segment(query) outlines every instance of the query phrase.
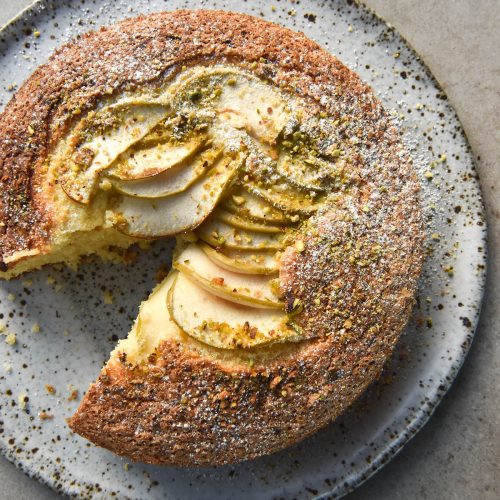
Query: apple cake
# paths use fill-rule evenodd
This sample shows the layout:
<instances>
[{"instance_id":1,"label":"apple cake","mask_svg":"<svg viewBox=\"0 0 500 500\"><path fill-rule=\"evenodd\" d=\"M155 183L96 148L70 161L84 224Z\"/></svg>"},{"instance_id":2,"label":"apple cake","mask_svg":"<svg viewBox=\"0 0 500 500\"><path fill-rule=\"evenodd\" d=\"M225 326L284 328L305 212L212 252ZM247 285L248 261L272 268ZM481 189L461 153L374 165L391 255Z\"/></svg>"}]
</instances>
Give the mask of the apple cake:
<instances>
[{"instance_id":1,"label":"apple cake","mask_svg":"<svg viewBox=\"0 0 500 500\"><path fill-rule=\"evenodd\" d=\"M125 248L143 239L177 237L172 269L141 306L128 338L121 340L69 423L70 428L98 445L137 461L184 466L232 463L272 453L305 438L341 414L378 377L410 315L421 268L423 233L418 182L408 153L386 111L370 89L358 76L304 35L247 15L202 10L160 13L128 20L86 35L60 49L26 81L0 116L1 214L0 241L1 277L8 279L51 262L76 263L83 254L109 255L109 247Z\"/></svg>"}]
</instances>

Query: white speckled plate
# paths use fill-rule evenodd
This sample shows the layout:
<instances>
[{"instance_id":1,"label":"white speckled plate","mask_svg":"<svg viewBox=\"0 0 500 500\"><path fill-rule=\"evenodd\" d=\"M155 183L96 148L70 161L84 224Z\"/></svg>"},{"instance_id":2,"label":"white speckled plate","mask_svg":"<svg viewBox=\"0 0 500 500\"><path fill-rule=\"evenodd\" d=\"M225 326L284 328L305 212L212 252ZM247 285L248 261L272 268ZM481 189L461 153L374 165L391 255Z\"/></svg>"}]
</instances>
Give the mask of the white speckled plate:
<instances>
[{"instance_id":1,"label":"white speckled plate","mask_svg":"<svg viewBox=\"0 0 500 500\"><path fill-rule=\"evenodd\" d=\"M0 285L0 321L8 333L15 333L18 341L12 346L0 339L0 446L4 454L30 475L61 491L82 497L109 498L112 493L121 498L307 498L325 495L338 497L353 489L390 459L425 423L453 380L466 355L477 323L485 279L486 233L481 196L471 153L458 119L439 86L419 58L398 34L366 9L349 1L249 2L176 0L41 0L0 32L0 106L4 106L12 94L11 84L20 84L56 47L77 34L141 13L191 7L220 8L251 13L304 32L355 70L372 85L387 107L393 110L408 143L424 186L423 197L429 228L429 254L414 320L399 346L385 377L343 418L295 447L272 456L232 467L191 470L132 465L70 433L64 420L76 409L77 401L69 398L74 388L81 394L98 373L118 337L127 333L139 303L152 287L156 268L170 260L170 244L156 244L152 250L140 253L139 261L126 267L90 260L77 270L52 267ZM106 290L113 290L114 302L105 301ZM54 387L55 394L47 392L46 383Z\"/></svg>"}]
</instances>

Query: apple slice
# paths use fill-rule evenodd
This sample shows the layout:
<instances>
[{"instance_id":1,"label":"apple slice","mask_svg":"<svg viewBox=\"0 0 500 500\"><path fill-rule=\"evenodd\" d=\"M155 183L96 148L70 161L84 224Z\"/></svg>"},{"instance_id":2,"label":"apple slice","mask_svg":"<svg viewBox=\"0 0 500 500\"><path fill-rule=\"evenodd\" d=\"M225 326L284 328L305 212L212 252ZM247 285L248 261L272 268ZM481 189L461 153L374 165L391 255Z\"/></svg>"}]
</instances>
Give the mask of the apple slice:
<instances>
[{"instance_id":1,"label":"apple slice","mask_svg":"<svg viewBox=\"0 0 500 500\"><path fill-rule=\"evenodd\" d=\"M181 141L169 141L161 143L149 144L143 147L142 141L121 155L110 169L106 172L110 177L122 180L128 180L143 179L155 176L172 168L187 160L197 153L205 144L207 140L207 136L203 134L198 134Z\"/></svg>"},{"instance_id":2,"label":"apple slice","mask_svg":"<svg viewBox=\"0 0 500 500\"><path fill-rule=\"evenodd\" d=\"M262 250L278 250L282 248L282 235L274 234L268 234L245 230L232 227L218 219L212 217L199 227L196 231L196 235L202 240L215 247L257 251Z\"/></svg>"},{"instance_id":3,"label":"apple slice","mask_svg":"<svg viewBox=\"0 0 500 500\"><path fill-rule=\"evenodd\" d=\"M214 213L214 217L235 228L264 233L282 233L284 230L283 226L276 226L271 224L261 223L234 214L222 209L219 209Z\"/></svg>"},{"instance_id":4,"label":"apple slice","mask_svg":"<svg viewBox=\"0 0 500 500\"><path fill-rule=\"evenodd\" d=\"M97 182L98 175L104 170L122 153L141 139L163 119L167 116L168 110L160 104L147 103L122 102L107 107L96 113L90 113L76 128L68 140L68 149L62 166L64 170L60 178L61 185L66 194L72 199L81 203L88 204Z\"/></svg>"},{"instance_id":5,"label":"apple slice","mask_svg":"<svg viewBox=\"0 0 500 500\"><path fill-rule=\"evenodd\" d=\"M220 298L197 285L180 272L167 296L168 309L172 318L183 331L200 341L218 348L226 349L249 348L271 343L301 340L300 328L293 324L288 324L289 318L284 312L272 309L259 309L236 304Z\"/></svg>"},{"instance_id":6,"label":"apple slice","mask_svg":"<svg viewBox=\"0 0 500 500\"><path fill-rule=\"evenodd\" d=\"M244 128L250 135L267 144L274 144L277 137L288 121L290 115L284 99L276 89L252 76L243 74L234 74L225 81L217 105L217 111L220 119L228 122L236 128Z\"/></svg>"},{"instance_id":7,"label":"apple slice","mask_svg":"<svg viewBox=\"0 0 500 500\"><path fill-rule=\"evenodd\" d=\"M173 267L184 274L190 279L206 290L220 297L232 302L258 308L283 308L283 303L279 301L278 297L274 291L277 287L273 285L274 280L265 275L251 275L232 272L217 265L195 244L189 244L173 262Z\"/></svg>"},{"instance_id":8,"label":"apple slice","mask_svg":"<svg viewBox=\"0 0 500 500\"><path fill-rule=\"evenodd\" d=\"M219 250L205 243L197 243L210 259L219 266L230 271L246 274L259 274L270 275L278 272L278 263L275 257L275 252L259 251L255 252L242 250L233 250L229 249Z\"/></svg>"},{"instance_id":9,"label":"apple slice","mask_svg":"<svg viewBox=\"0 0 500 500\"><path fill-rule=\"evenodd\" d=\"M287 213L309 215L322 207L325 196L312 191L308 192L299 190L294 188L290 184L283 180L270 184L260 184L254 180L250 180L245 183L246 189L256 196L260 197L275 207Z\"/></svg>"},{"instance_id":10,"label":"apple slice","mask_svg":"<svg viewBox=\"0 0 500 500\"><path fill-rule=\"evenodd\" d=\"M222 149L211 148L199 154L196 158L186 163L182 163L166 171L154 176L145 179L126 181L115 179L112 181L113 185L118 192L130 196L141 198L158 198L172 195L184 191L209 170L220 157L222 153Z\"/></svg>"},{"instance_id":11,"label":"apple slice","mask_svg":"<svg viewBox=\"0 0 500 500\"><path fill-rule=\"evenodd\" d=\"M241 217L249 218L260 222L264 222L277 225L285 225L291 223L290 218L283 212L257 196L253 195L243 188L239 187L222 203L222 207L226 210Z\"/></svg>"},{"instance_id":12,"label":"apple slice","mask_svg":"<svg viewBox=\"0 0 500 500\"><path fill-rule=\"evenodd\" d=\"M238 129L243 129L250 135L268 144L274 144L275 140L290 118L290 112L286 101L279 91L255 76L235 68L230 68L222 66L215 66L211 68L206 67L189 70L175 83L168 90L173 96L172 104L175 109L182 109L188 102L193 107L205 107L212 108L222 122L226 122L231 126Z\"/></svg>"},{"instance_id":13,"label":"apple slice","mask_svg":"<svg viewBox=\"0 0 500 500\"><path fill-rule=\"evenodd\" d=\"M233 181L242 163L243 154L239 154L235 159L228 157L218 164L187 190L177 194L163 198L149 199L122 196L117 205L112 211L109 220L120 231L128 235L139 238L153 238L169 236L194 229L208 217Z\"/></svg>"}]
</instances>

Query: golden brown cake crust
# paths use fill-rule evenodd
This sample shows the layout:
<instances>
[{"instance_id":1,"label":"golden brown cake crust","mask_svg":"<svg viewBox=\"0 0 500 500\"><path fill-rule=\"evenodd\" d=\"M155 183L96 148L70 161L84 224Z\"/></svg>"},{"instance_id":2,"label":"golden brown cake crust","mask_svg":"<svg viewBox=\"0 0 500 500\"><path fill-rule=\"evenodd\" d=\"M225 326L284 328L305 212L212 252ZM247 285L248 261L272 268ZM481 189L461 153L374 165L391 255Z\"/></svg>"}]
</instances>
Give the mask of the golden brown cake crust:
<instances>
[{"instance_id":1,"label":"golden brown cake crust","mask_svg":"<svg viewBox=\"0 0 500 500\"><path fill-rule=\"evenodd\" d=\"M259 76L322 107L340 121L343 135L354 134L361 154L353 168L356 178L351 197L339 200L336 208L314 216L304 230L305 251L287 250L280 273L288 301L298 299L305 305L301 323L309 339L300 344L293 355L282 355L266 365L257 362L251 367L229 368L182 345L166 340L142 369L129 367L124 359L111 361L87 394L70 424L72 429L100 445L139 461L185 466L222 464L269 454L302 439L342 413L380 373L408 319L422 262L422 226L417 183L408 155L380 103L355 74L305 36L249 16L217 11L179 11L136 18L85 36L61 49L26 82L0 118L3 228L0 251L4 258L13 252L40 248L51 239L51 204L36 190L42 165L53 144L63 133L75 108L91 109L101 97L169 77L169 68L195 62L257 63L253 70ZM356 131L348 123L357 123Z\"/></svg>"}]
</instances>

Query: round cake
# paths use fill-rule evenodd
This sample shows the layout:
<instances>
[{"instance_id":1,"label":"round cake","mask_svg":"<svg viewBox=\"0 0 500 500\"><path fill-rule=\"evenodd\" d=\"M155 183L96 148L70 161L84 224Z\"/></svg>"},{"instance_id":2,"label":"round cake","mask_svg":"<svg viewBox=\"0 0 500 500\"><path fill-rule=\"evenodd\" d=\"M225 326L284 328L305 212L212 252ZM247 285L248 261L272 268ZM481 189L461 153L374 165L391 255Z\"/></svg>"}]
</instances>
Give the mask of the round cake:
<instances>
[{"instance_id":1,"label":"round cake","mask_svg":"<svg viewBox=\"0 0 500 500\"><path fill-rule=\"evenodd\" d=\"M142 304L129 336L120 342L69 423L71 429L99 445L137 461L180 466L219 465L263 456L298 442L339 416L378 378L411 314L423 257L423 230L418 184L409 155L389 117L369 87L339 61L303 35L253 17L224 11L170 11L132 19L88 34L61 48L27 80L0 116L1 207L0 276L7 279L54 262L76 264L83 254L97 253L106 259L140 240L177 237L172 270Z\"/></svg>"}]
</instances>

